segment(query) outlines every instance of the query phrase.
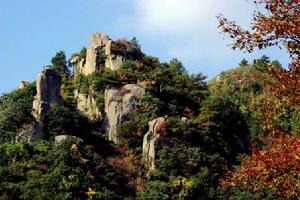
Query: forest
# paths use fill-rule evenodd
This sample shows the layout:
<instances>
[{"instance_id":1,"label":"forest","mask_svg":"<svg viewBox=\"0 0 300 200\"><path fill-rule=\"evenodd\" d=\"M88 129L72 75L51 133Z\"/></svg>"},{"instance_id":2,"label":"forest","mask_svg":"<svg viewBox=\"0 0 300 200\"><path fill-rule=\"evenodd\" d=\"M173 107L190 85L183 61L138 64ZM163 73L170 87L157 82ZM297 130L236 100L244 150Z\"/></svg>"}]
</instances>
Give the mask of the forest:
<instances>
[{"instance_id":1,"label":"forest","mask_svg":"<svg viewBox=\"0 0 300 200\"><path fill-rule=\"evenodd\" d=\"M277 60L272 60L266 55L251 61L242 58L232 69L222 72L209 81L203 73L190 74L179 60L175 58L167 62L162 62L159 58L144 54L136 37L130 40L120 39L114 41L104 34L96 34L91 37L92 45L82 49L68 58L64 51L57 52L51 60L51 64L43 68L41 79L33 82L27 83L23 87L0 96L0 200L33 199L93 199L116 200L120 199L133 200L207 200L269 200L300 199L300 16L300 2L296 0L258 0L255 4L262 5L267 13L259 11L254 13L251 30L244 29L235 22L222 15L218 15L219 28L225 36L232 41L231 45L233 49L250 52L276 46L287 50L290 56L290 66L284 66ZM33 109L41 96L39 112ZM34 139L36 130L43 133L39 139ZM43 79L50 88L42 87ZM51 101L53 96L58 99L55 103ZM56 82L53 77L58 77Z\"/></svg>"}]
</instances>

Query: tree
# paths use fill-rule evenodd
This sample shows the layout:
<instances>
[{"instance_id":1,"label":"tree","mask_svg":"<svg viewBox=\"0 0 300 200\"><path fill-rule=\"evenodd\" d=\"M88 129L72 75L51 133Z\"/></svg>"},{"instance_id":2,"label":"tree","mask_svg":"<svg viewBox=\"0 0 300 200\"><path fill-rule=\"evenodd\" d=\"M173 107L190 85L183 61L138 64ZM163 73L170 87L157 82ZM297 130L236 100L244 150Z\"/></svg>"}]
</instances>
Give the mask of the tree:
<instances>
[{"instance_id":1,"label":"tree","mask_svg":"<svg viewBox=\"0 0 300 200\"><path fill-rule=\"evenodd\" d=\"M272 46L286 47L291 59L289 70L285 70L280 68L271 68L271 74L281 82L280 86L274 86L274 91L285 100L290 103L300 104L300 0L252 0L257 5L263 7L263 11L258 9L254 13L251 25L252 31L243 28L220 14L218 17L219 22L219 26L223 32L233 39L232 46L235 49L245 50L251 53L255 48L262 49Z\"/></svg>"},{"instance_id":2,"label":"tree","mask_svg":"<svg viewBox=\"0 0 300 200\"><path fill-rule=\"evenodd\" d=\"M241 62L239 64L239 66L243 67L241 66L247 66L248 65L248 61L245 59L241 60Z\"/></svg>"},{"instance_id":3,"label":"tree","mask_svg":"<svg viewBox=\"0 0 300 200\"><path fill-rule=\"evenodd\" d=\"M51 59L52 67L63 74L67 74L68 75L70 74L69 67L68 68L65 52L61 51L60 51L58 52L57 52L55 56Z\"/></svg>"},{"instance_id":4,"label":"tree","mask_svg":"<svg viewBox=\"0 0 300 200\"><path fill-rule=\"evenodd\" d=\"M254 151L252 155L243 159L240 169L233 172L220 183L232 199L237 199L233 196L239 197L241 193L253 194L256 199L268 199L266 196L271 197L270 199L300 199L300 183L299 179L300 161L300 140L293 137L280 137L275 139L269 138L273 143L266 149L258 151Z\"/></svg>"}]
</instances>

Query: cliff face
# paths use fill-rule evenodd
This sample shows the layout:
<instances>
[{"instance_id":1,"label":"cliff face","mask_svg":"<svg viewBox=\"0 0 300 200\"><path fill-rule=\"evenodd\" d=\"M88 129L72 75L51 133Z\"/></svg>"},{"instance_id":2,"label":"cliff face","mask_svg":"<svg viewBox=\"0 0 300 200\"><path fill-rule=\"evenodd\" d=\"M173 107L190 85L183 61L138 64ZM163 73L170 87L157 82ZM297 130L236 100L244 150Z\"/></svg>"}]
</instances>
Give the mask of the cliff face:
<instances>
[{"instance_id":1,"label":"cliff face","mask_svg":"<svg viewBox=\"0 0 300 200\"><path fill-rule=\"evenodd\" d=\"M56 71L52 69L48 68L47 68L40 74L39 75L36 81L36 87L37 93L35 97L35 99L33 103L33 115L36 120L36 122L34 126L32 135L29 136L28 140L37 140L42 139L46 136L45 129L45 117L47 113L51 107L52 106L56 104L58 105L62 105L62 99L60 94L61 80L61 74Z\"/></svg>"},{"instance_id":2,"label":"cliff face","mask_svg":"<svg viewBox=\"0 0 300 200\"><path fill-rule=\"evenodd\" d=\"M71 60L71 64L73 64L74 68L74 75L76 78L79 74L88 75L92 74L94 71L98 70L102 67L109 69L114 71L118 69L121 64L125 61L125 57L120 55L112 54L112 46L113 42L106 34L102 33L94 33L90 38L90 42L91 42L90 46L86 50L86 57L80 60L79 56L75 57ZM101 120L103 115L97 107L95 99L95 94L92 87L90 87L87 95L81 94L79 90L75 91L75 97L77 100L77 108L86 114L90 120Z\"/></svg>"},{"instance_id":3,"label":"cliff face","mask_svg":"<svg viewBox=\"0 0 300 200\"><path fill-rule=\"evenodd\" d=\"M110 140L116 143L118 142L117 135L117 127L128 113L136 109L139 98L145 93L145 89L135 84L128 84L120 88L107 88L104 93L105 104L104 113L101 113L100 109L97 107L95 99L95 92L91 85L86 95L82 94L77 89L75 92L75 97L77 101L77 108L85 113L91 121L101 120L104 116L104 121L102 126L107 133ZM90 38L91 45L86 50L86 58L79 60L79 57L74 57L71 62L74 67L74 75L76 78L79 74L88 75L103 67L113 71L118 70L121 64L131 55L134 50L131 44L123 40L117 44L117 42L113 41L106 35L102 33L95 33Z\"/></svg>"},{"instance_id":4,"label":"cliff face","mask_svg":"<svg viewBox=\"0 0 300 200\"><path fill-rule=\"evenodd\" d=\"M118 142L117 133L117 127L126 116L131 112L135 110L138 104L138 102L141 97L145 92L145 89L137 85L133 84L128 84L119 89L113 88L105 90L105 113L106 115L105 120L103 125L104 129L108 132L109 141L110 140L116 143Z\"/></svg>"}]
</instances>

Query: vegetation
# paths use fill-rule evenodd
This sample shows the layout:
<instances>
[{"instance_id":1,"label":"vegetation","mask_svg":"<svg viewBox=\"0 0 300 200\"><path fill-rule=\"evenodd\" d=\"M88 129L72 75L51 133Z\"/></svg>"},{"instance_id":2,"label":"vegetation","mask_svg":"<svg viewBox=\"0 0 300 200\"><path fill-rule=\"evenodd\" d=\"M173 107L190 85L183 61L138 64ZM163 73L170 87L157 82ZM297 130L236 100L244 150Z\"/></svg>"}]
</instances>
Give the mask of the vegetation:
<instances>
[{"instance_id":1,"label":"vegetation","mask_svg":"<svg viewBox=\"0 0 300 200\"><path fill-rule=\"evenodd\" d=\"M23 125L32 122L31 110L32 112L32 104L36 91L35 87L35 83L31 83L31 84L27 86L23 89L14 91L9 94L5 94L0 97L0 142L9 141L14 141L16 135L19 129L21 129Z\"/></svg>"},{"instance_id":2,"label":"vegetation","mask_svg":"<svg viewBox=\"0 0 300 200\"><path fill-rule=\"evenodd\" d=\"M51 59L52 67L63 74L69 75L70 73L69 67L67 63L65 52L61 51L57 52L55 56Z\"/></svg>"},{"instance_id":3,"label":"vegetation","mask_svg":"<svg viewBox=\"0 0 300 200\"><path fill-rule=\"evenodd\" d=\"M158 58L143 54L136 38L129 41L122 39L112 42L112 54L126 59L115 72L104 67L106 56L103 48L97 49L96 70L90 75L77 74L73 76L66 61L65 53L60 51L51 59L52 67L62 74L62 83L61 92L64 105L53 105L46 114L44 123L48 141L16 142L16 136L26 127L33 125L32 104L36 90L34 84L1 96L0 103L0 199L145 199L169 200L202 199L206 200L221 199L262 199L300 199L300 184L299 180L300 160L300 137L299 86L299 2L294 0L285 1L277 0L260 0L255 3L264 7L270 15L261 12L255 13L252 25L253 31L245 30L223 16L219 16L220 28L233 39L233 47L250 51L276 45L285 45L292 59L289 69L283 68L277 60L271 61L266 55L251 62L242 59L237 68L223 72L207 83L203 74L189 74L179 59L173 59L169 62L160 62ZM77 109L74 91L94 99L100 112L104 115L104 90L112 87L120 89L120 93L127 92L121 89L128 84L135 84L145 88L145 94L137 100L136 109L120 119L117 129L118 144L113 144L107 140L101 128L102 121L91 121ZM142 147L144 136L149 130L148 122L159 117L164 117L165 121L155 128L157 140L152 142L155 148L155 168L149 169L142 154ZM81 59L86 59L86 47L74 55ZM68 135L66 139L58 142L57 135Z\"/></svg>"}]
</instances>

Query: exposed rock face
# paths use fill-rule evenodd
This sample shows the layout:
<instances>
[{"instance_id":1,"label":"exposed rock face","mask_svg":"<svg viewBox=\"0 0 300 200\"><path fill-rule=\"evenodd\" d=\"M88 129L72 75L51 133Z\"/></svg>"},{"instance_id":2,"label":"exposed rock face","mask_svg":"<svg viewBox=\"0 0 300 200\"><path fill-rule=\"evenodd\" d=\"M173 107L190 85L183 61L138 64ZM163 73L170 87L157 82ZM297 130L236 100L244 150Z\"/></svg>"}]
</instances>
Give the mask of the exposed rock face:
<instances>
[{"instance_id":1,"label":"exposed rock face","mask_svg":"<svg viewBox=\"0 0 300 200\"><path fill-rule=\"evenodd\" d=\"M45 136L45 117L51 106L56 105L62 105L62 99L60 93L61 81L61 77L60 73L50 68L46 68L38 77L36 81L36 85L37 93L35 97L35 99L33 103L33 115L36 120L36 122L33 129L33 134L27 139L30 140L36 140L43 139Z\"/></svg>"},{"instance_id":2,"label":"exposed rock face","mask_svg":"<svg viewBox=\"0 0 300 200\"><path fill-rule=\"evenodd\" d=\"M29 82L23 81L24 80L20 81L19 87L17 88L22 89L29 85Z\"/></svg>"},{"instance_id":3,"label":"exposed rock face","mask_svg":"<svg viewBox=\"0 0 300 200\"><path fill-rule=\"evenodd\" d=\"M151 170L155 169L155 158L157 149L157 145L160 137L161 137L160 130L159 130L162 125L164 124L165 120L165 118L161 117L158 118L153 120L149 122L149 128L148 132L144 135L143 142L143 157L145 162L145 166L149 169Z\"/></svg>"},{"instance_id":4,"label":"exposed rock face","mask_svg":"<svg viewBox=\"0 0 300 200\"><path fill-rule=\"evenodd\" d=\"M93 91L91 86L87 95L79 93L78 90L75 90L74 94L77 101L77 109L85 113L90 120L95 121L100 120L102 116L102 115L98 107L97 106L95 99L93 95Z\"/></svg>"},{"instance_id":5,"label":"exposed rock face","mask_svg":"<svg viewBox=\"0 0 300 200\"><path fill-rule=\"evenodd\" d=\"M104 51L105 57L105 63L103 63L106 68L113 70L117 70L121 64L125 61L125 57L120 55L114 55L111 50L113 41L105 34L103 33L94 33L90 38L91 45L87 48L86 53L86 58L80 60L78 56L74 57L71 61L71 65L72 63L74 67L74 75L76 76L81 73L85 75L88 75L92 73L96 70L100 68L97 63L98 57L99 57L99 53L101 50Z\"/></svg>"},{"instance_id":6,"label":"exposed rock face","mask_svg":"<svg viewBox=\"0 0 300 200\"><path fill-rule=\"evenodd\" d=\"M106 115L104 123L104 129L109 132L108 133L109 139L110 140L116 143L118 142L117 133L117 127L124 118L131 112L135 110L138 104L138 102L141 97L145 92L145 89L137 85L133 84L128 84L119 89L113 88L105 90L105 111Z\"/></svg>"},{"instance_id":7,"label":"exposed rock face","mask_svg":"<svg viewBox=\"0 0 300 200\"><path fill-rule=\"evenodd\" d=\"M104 33L94 33L90 38L90 42L91 42L90 46L86 49L86 58L80 60L79 56L75 56L70 62L74 67L74 75L75 77L81 74L88 75L99 69L101 67L105 67L112 70L117 70L121 64L125 61L124 57L120 55L114 55L111 50L113 41ZM75 91L75 97L77 100L77 108L83 112L87 115L89 119L94 120L100 120L102 115L101 111L97 108L96 103L94 96L94 92L92 88L90 88L88 94L88 95L81 94L80 91ZM99 66L98 59L100 51L104 52L105 59L103 65L104 66Z\"/></svg>"}]
</instances>

